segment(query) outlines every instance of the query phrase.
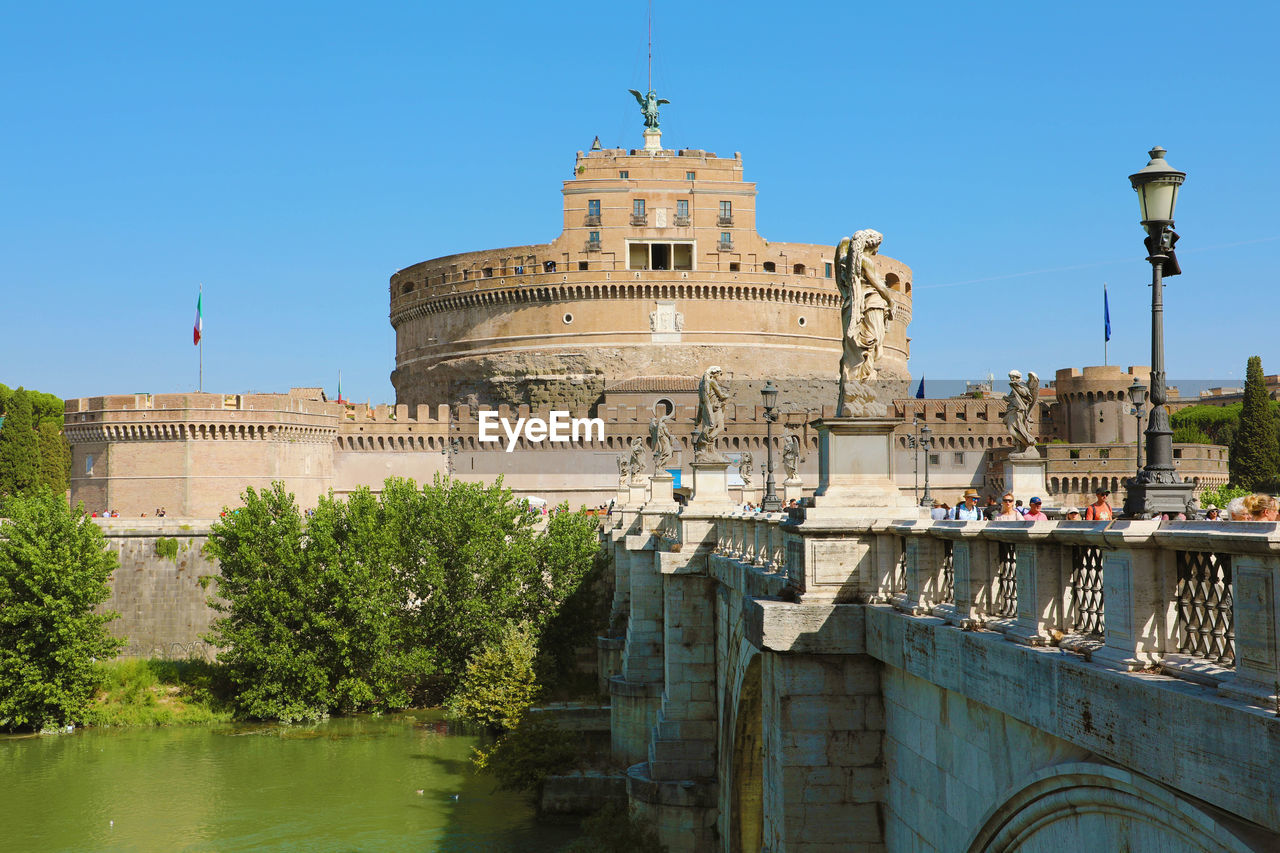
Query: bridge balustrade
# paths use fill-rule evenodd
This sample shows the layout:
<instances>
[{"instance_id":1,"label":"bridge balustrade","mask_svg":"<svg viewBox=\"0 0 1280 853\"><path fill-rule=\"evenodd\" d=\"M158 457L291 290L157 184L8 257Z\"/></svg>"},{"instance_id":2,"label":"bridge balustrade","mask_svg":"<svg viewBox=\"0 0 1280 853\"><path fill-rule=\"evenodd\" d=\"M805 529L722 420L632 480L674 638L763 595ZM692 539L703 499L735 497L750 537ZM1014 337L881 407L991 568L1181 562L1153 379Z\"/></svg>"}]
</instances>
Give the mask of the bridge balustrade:
<instances>
[{"instance_id":1,"label":"bridge balustrade","mask_svg":"<svg viewBox=\"0 0 1280 853\"><path fill-rule=\"evenodd\" d=\"M1218 687L1220 692L1257 700L1280 694L1280 524L1136 521L1100 522L1003 522L909 521L850 532L850 538L870 539L884 566L874 589L864 590L863 600L889 602L908 613L938 617L963 628L1002 631L1008 639L1034 645L1051 644L1129 669L1152 669ZM716 552L760 571L787 576L792 587L803 595L803 567L788 559L788 541L797 555L803 552L803 526L790 525L784 515L737 512L724 516L717 526Z\"/></svg>"}]
</instances>

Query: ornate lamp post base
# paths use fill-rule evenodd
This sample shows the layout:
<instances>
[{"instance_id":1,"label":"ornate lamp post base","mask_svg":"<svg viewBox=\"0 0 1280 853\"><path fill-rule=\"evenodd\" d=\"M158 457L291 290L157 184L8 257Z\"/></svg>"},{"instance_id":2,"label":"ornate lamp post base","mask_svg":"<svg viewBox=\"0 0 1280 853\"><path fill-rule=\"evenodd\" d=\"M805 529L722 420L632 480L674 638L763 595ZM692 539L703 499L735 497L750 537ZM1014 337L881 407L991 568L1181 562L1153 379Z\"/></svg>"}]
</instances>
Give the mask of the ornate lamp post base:
<instances>
[{"instance_id":1,"label":"ornate lamp post base","mask_svg":"<svg viewBox=\"0 0 1280 853\"><path fill-rule=\"evenodd\" d=\"M1124 513L1129 518L1152 518L1168 512L1171 517L1187 512L1194 495L1195 484L1187 482L1167 483L1146 483L1136 477L1125 480L1126 490Z\"/></svg>"}]
</instances>

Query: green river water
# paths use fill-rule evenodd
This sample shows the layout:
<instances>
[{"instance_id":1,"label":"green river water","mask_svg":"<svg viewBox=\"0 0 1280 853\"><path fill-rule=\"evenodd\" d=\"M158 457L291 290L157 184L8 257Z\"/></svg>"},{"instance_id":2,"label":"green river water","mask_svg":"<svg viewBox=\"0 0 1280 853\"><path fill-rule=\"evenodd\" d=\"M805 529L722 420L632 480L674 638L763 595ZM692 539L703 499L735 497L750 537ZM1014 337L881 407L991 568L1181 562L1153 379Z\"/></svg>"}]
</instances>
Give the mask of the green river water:
<instances>
[{"instance_id":1,"label":"green river water","mask_svg":"<svg viewBox=\"0 0 1280 853\"><path fill-rule=\"evenodd\" d=\"M477 736L451 733L438 712L409 712L394 715L330 720L320 724L287 726L237 725L151 729L80 730L71 734L0 738L0 850L39 853L59 851L555 851L575 837L575 829L536 824L531 809L519 795L494 792L491 778L474 776L468 759Z\"/></svg>"}]
</instances>

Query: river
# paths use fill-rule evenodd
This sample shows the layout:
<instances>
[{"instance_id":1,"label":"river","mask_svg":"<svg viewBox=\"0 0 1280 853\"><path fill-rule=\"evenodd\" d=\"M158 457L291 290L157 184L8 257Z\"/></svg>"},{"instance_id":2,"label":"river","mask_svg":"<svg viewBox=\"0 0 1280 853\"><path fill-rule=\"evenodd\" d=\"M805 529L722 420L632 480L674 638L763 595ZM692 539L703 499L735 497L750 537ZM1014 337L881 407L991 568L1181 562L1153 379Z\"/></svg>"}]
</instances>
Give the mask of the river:
<instances>
[{"instance_id":1,"label":"river","mask_svg":"<svg viewBox=\"0 0 1280 853\"><path fill-rule=\"evenodd\" d=\"M61 735L0 737L0 850L45 853L56 851L428 851L556 851L575 837L575 829L535 824L531 809L519 794L495 793L491 778L473 775L468 758L479 737L453 732L436 711L329 720L315 725L227 725L146 729L88 729Z\"/></svg>"}]
</instances>

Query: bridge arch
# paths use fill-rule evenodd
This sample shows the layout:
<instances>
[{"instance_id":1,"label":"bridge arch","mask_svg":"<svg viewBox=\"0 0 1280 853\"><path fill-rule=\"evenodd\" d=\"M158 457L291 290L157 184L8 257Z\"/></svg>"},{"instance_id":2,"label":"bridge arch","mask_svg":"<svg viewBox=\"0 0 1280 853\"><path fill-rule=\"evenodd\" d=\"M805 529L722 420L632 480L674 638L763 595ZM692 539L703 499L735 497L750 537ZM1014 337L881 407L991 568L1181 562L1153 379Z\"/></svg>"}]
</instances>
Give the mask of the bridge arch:
<instances>
[{"instance_id":1,"label":"bridge arch","mask_svg":"<svg viewBox=\"0 0 1280 853\"><path fill-rule=\"evenodd\" d=\"M730 853L749 853L763 849L763 698L760 654L751 655L736 694L738 698L734 721L731 764L730 825Z\"/></svg>"},{"instance_id":2,"label":"bridge arch","mask_svg":"<svg viewBox=\"0 0 1280 853\"><path fill-rule=\"evenodd\" d=\"M1250 848L1231 829L1189 801L1144 778L1120 768L1088 762L1073 762L1042 769L1030 775L1025 783L984 816L982 826L966 849L971 853L1037 853L1062 850L1064 839L1090 839L1090 848L1103 850L1214 851L1218 853L1242 853Z\"/></svg>"}]
</instances>

